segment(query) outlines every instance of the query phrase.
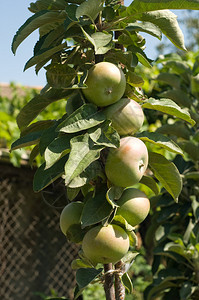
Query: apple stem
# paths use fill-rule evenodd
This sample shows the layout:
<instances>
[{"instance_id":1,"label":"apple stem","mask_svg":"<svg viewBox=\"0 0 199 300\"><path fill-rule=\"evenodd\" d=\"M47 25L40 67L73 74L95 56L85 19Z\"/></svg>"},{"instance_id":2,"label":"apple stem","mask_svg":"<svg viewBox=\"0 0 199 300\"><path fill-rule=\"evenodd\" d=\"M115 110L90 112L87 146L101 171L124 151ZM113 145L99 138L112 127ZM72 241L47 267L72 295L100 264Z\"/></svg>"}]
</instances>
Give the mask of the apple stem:
<instances>
[{"instance_id":1,"label":"apple stem","mask_svg":"<svg viewBox=\"0 0 199 300\"><path fill-rule=\"evenodd\" d=\"M125 264L122 263L122 261L119 261L119 262L115 264L116 271L117 270L119 271L115 273L115 295L116 295L115 299L118 300L124 300L125 298L125 288L123 284L122 285L121 277L124 273L125 272L124 268L125 270Z\"/></svg>"},{"instance_id":2,"label":"apple stem","mask_svg":"<svg viewBox=\"0 0 199 300\"><path fill-rule=\"evenodd\" d=\"M104 285L104 289L106 297L106 300L115 300L115 295L114 278L114 273L110 271L113 270L113 266L112 263L108 263L110 264L104 264L105 280Z\"/></svg>"}]
</instances>

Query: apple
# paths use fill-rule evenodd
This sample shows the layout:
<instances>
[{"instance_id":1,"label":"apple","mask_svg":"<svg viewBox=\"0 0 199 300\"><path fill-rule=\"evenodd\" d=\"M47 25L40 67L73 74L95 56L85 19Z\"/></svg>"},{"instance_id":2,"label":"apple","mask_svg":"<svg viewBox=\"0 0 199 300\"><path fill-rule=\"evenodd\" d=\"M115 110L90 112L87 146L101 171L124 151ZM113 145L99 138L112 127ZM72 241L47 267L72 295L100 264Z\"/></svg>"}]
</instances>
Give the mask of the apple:
<instances>
[{"instance_id":1,"label":"apple","mask_svg":"<svg viewBox=\"0 0 199 300\"><path fill-rule=\"evenodd\" d=\"M141 127L143 125L144 119L144 114L142 109L140 105L135 101L131 99L127 98L121 98L120 100L113 104L107 107L104 111L105 116L112 121L112 125L117 131L120 135L131 135L138 131Z\"/></svg>"},{"instance_id":2,"label":"apple","mask_svg":"<svg viewBox=\"0 0 199 300\"><path fill-rule=\"evenodd\" d=\"M120 206L117 210L117 215L121 215L131 226L135 226L141 223L147 216L149 212L150 208L150 202L145 193L137 189L133 188L129 188L125 189L122 195L116 203Z\"/></svg>"},{"instance_id":3,"label":"apple","mask_svg":"<svg viewBox=\"0 0 199 300\"><path fill-rule=\"evenodd\" d=\"M115 65L111 63L107 62L100 62L95 65L89 69L88 76L85 82L88 88L82 89L83 94L89 102L93 103L98 106L101 107L107 106L114 103L120 99L123 95L125 91L126 87L126 79L124 74L122 70Z\"/></svg>"},{"instance_id":4,"label":"apple","mask_svg":"<svg viewBox=\"0 0 199 300\"><path fill-rule=\"evenodd\" d=\"M128 235L123 228L117 225L113 224L109 224L108 226L103 226L99 225L89 230L85 235L82 242L82 249L85 255L90 261L94 266L98 263L106 264L111 263L115 263L119 261L128 251L130 243L129 244L129 239Z\"/></svg>"},{"instance_id":5,"label":"apple","mask_svg":"<svg viewBox=\"0 0 199 300\"><path fill-rule=\"evenodd\" d=\"M105 172L108 179L113 185L123 187L129 187L134 185L138 183L144 174L146 170L148 163L148 153L147 148L143 142L139 139L135 137L127 136L129 137L124 137L120 139L120 147L109 151L105 165Z\"/></svg>"},{"instance_id":6,"label":"apple","mask_svg":"<svg viewBox=\"0 0 199 300\"><path fill-rule=\"evenodd\" d=\"M60 225L61 231L65 234L63 235L67 235L67 233L71 227L74 227L74 225L80 225L81 216L83 208L83 203L79 201L75 202L72 202L66 205L62 211L60 217Z\"/></svg>"}]
</instances>

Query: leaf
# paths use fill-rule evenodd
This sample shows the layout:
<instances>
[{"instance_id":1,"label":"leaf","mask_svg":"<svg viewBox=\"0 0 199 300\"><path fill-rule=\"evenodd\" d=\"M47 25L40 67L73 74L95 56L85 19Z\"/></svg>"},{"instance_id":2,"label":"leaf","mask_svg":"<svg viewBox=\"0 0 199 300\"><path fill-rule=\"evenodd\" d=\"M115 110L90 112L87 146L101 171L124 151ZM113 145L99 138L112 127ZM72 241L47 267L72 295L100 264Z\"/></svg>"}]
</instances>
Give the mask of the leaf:
<instances>
[{"instance_id":1,"label":"leaf","mask_svg":"<svg viewBox=\"0 0 199 300\"><path fill-rule=\"evenodd\" d=\"M159 94L160 97L164 98L168 98L172 100L178 104L178 105L182 105L182 106L190 108L190 107L192 103L190 102L192 102L188 95L180 89L173 89L165 91L164 91Z\"/></svg>"},{"instance_id":2,"label":"leaf","mask_svg":"<svg viewBox=\"0 0 199 300\"><path fill-rule=\"evenodd\" d=\"M54 54L59 52L65 48L66 49L70 48L71 47L67 47L67 43L64 42L63 44L53 47L45 49L40 50L36 55L29 59L25 65L24 70L24 71L36 64L38 64L44 61L45 61L45 63L51 59Z\"/></svg>"},{"instance_id":3,"label":"leaf","mask_svg":"<svg viewBox=\"0 0 199 300\"><path fill-rule=\"evenodd\" d=\"M27 20L19 29L15 35L13 39L12 46L12 50L15 55L15 53L18 47L27 36L28 36L35 30L43 25L54 22L55 21L60 23L63 22L66 16L66 12L62 11L61 12L44 10L42 11L36 12L35 14L28 19Z\"/></svg>"},{"instance_id":4,"label":"leaf","mask_svg":"<svg viewBox=\"0 0 199 300\"><path fill-rule=\"evenodd\" d=\"M122 283L127 291L128 291L128 293L132 294L133 290L133 285L129 275L127 274L129 273L124 273L122 276L121 281L122 279Z\"/></svg>"},{"instance_id":5,"label":"leaf","mask_svg":"<svg viewBox=\"0 0 199 300\"><path fill-rule=\"evenodd\" d=\"M43 132L44 131L40 131L36 132L32 132L26 135L25 136L18 139L11 145L11 150L15 150L21 148L33 145L38 144L38 143Z\"/></svg>"},{"instance_id":6,"label":"leaf","mask_svg":"<svg viewBox=\"0 0 199 300\"><path fill-rule=\"evenodd\" d=\"M173 124L167 124L163 125L156 130L157 133L168 134L168 135L180 137L186 140L189 140L190 136L190 132L188 128L184 123L178 121Z\"/></svg>"},{"instance_id":7,"label":"leaf","mask_svg":"<svg viewBox=\"0 0 199 300\"><path fill-rule=\"evenodd\" d=\"M98 177L101 177L104 181L105 177L105 176L103 172L100 164L99 161L95 161L91 163L80 175L76 177L69 183L68 187L73 188L82 187L87 184L92 180L94 180Z\"/></svg>"},{"instance_id":8,"label":"leaf","mask_svg":"<svg viewBox=\"0 0 199 300\"><path fill-rule=\"evenodd\" d=\"M179 144L181 148L182 148L184 152L188 153L188 154L192 160L197 161L199 161L199 148L197 144L195 144L191 141L180 141Z\"/></svg>"},{"instance_id":9,"label":"leaf","mask_svg":"<svg viewBox=\"0 0 199 300\"><path fill-rule=\"evenodd\" d=\"M33 184L33 188L35 192L39 192L58 178L62 176L64 173L64 166L68 158L68 155L66 155L63 157L54 164L54 165L49 168L45 170L46 163L43 163L37 170L34 177Z\"/></svg>"},{"instance_id":10,"label":"leaf","mask_svg":"<svg viewBox=\"0 0 199 300\"><path fill-rule=\"evenodd\" d=\"M108 202L106 198L106 190L102 189L100 191L96 192L95 196L88 199L83 208L81 220L82 224L82 228L84 228L88 226L96 224L107 218L111 213L113 209L111 205Z\"/></svg>"},{"instance_id":11,"label":"leaf","mask_svg":"<svg viewBox=\"0 0 199 300\"><path fill-rule=\"evenodd\" d=\"M184 120L191 124L192 126L196 123L195 122L190 116L189 112L185 108L183 109L178 106L175 102L170 99L163 99L165 98L158 99L150 98L141 106L144 108L153 109L176 117Z\"/></svg>"},{"instance_id":12,"label":"leaf","mask_svg":"<svg viewBox=\"0 0 199 300\"><path fill-rule=\"evenodd\" d=\"M72 94L73 90L62 90L50 88L48 91L43 94L38 95L36 96L29 102L24 106L17 117L17 123L20 129L22 129L28 125L32 121L36 118L38 114L42 111L50 104L58 100L65 98L71 94Z\"/></svg>"},{"instance_id":13,"label":"leaf","mask_svg":"<svg viewBox=\"0 0 199 300\"><path fill-rule=\"evenodd\" d=\"M59 136L56 138L49 144L44 153L44 157L46 162L46 169L50 167L61 157L63 152L66 154L66 150L68 153L70 150L70 140L75 136L71 134L65 134L60 136Z\"/></svg>"},{"instance_id":14,"label":"leaf","mask_svg":"<svg viewBox=\"0 0 199 300\"><path fill-rule=\"evenodd\" d=\"M149 152L149 165L154 174L154 175L168 192L174 199L177 203L178 197L181 192L182 188L182 181L181 177L177 168L172 162L168 161L165 157L158 153L153 152Z\"/></svg>"},{"instance_id":15,"label":"leaf","mask_svg":"<svg viewBox=\"0 0 199 300\"><path fill-rule=\"evenodd\" d=\"M120 137L116 130L111 126L110 125L110 121L105 121L105 122L93 128L88 131L90 137L93 141L95 143L102 146L107 147L115 148L119 147L120 143Z\"/></svg>"},{"instance_id":16,"label":"leaf","mask_svg":"<svg viewBox=\"0 0 199 300\"><path fill-rule=\"evenodd\" d=\"M173 87L173 88L180 89L180 79L177 75L169 73L163 72L165 73L162 73L158 74L158 76L154 79L156 80L167 84Z\"/></svg>"},{"instance_id":17,"label":"leaf","mask_svg":"<svg viewBox=\"0 0 199 300\"><path fill-rule=\"evenodd\" d=\"M101 151L103 147L99 146L95 146L91 140L90 141L89 136L87 133L84 135L78 136L71 139L71 150L68 161L67 162L65 166L65 185L69 185L72 180L79 175L94 161L98 159L100 155L100 151Z\"/></svg>"},{"instance_id":18,"label":"leaf","mask_svg":"<svg viewBox=\"0 0 199 300\"><path fill-rule=\"evenodd\" d=\"M81 294L84 289L102 273L103 269L103 268L98 269L92 268L81 268L76 271L76 280L78 288L76 289L75 290L75 295L74 299L77 299Z\"/></svg>"},{"instance_id":19,"label":"leaf","mask_svg":"<svg viewBox=\"0 0 199 300\"><path fill-rule=\"evenodd\" d=\"M158 7L155 11L143 13L141 16L139 11L139 14L135 15L135 18L139 20L144 21L150 22L154 24L160 28L163 33L167 36L174 45L180 49L185 50L186 50L184 43L184 37L182 32L179 26L177 21L177 17L174 13L169 10L165 9L166 10L158 10Z\"/></svg>"},{"instance_id":20,"label":"leaf","mask_svg":"<svg viewBox=\"0 0 199 300\"><path fill-rule=\"evenodd\" d=\"M160 30L158 26L149 22L137 23L139 22L135 22L133 23L128 23L128 24L125 28L125 30L130 31L128 32L134 31L139 32L139 31L147 33L161 40L162 36L161 30Z\"/></svg>"},{"instance_id":21,"label":"leaf","mask_svg":"<svg viewBox=\"0 0 199 300\"><path fill-rule=\"evenodd\" d=\"M76 18L78 19L82 16L87 16L92 20L94 21L97 17L100 11L102 11L103 7L103 1L101 0L88 0L86 1L85 1L81 4L79 6L76 11Z\"/></svg>"},{"instance_id":22,"label":"leaf","mask_svg":"<svg viewBox=\"0 0 199 300\"><path fill-rule=\"evenodd\" d=\"M95 126L101 123L105 120L105 118L104 114L100 111L98 111L96 106L92 104L84 104L74 112L59 125L57 129L58 130L65 133L72 133L81 131Z\"/></svg>"},{"instance_id":23,"label":"leaf","mask_svg":"<svg viewBox=\"0 0 199 300\"><path fill-rule=\"evenodd\" d=\"M127 83L131 85L131 86L138 87L142 87L144 83L144 81L142 77L136 74L136 73L129 70L126 74L126 77Z\"/></svg>"},{"instance_id":24,"label":"leaf","mask_svg":"<svg viewBox=\"0 0 199 300\"><path fill-rule=\"evenodd\" d=\"M28 9L32 12L34 13L41 10L47 9L54 10L58 10L65 9L66 4L65 2L67 1L63 0L38 0L34 3L30 3L30 7ZM69 1L72 2L74 1Z\"/></svg>"},{"instance_id":25,"label":"leaf","mask_svg":"<svg viewBox=\"0 0 199 300\"><path fill-rule=\"evenodd\" d=\"M176 143L166 136L155 132L151 132L145 131L140 133L136 136L139 137L142 141L147 142L149 142L166 149L171 152L177 153L178 154L183 155L183 151L182 150Z\"/></svg>"},{"instance_id":26,"label":"leaf","mask_svg":"<svg viewBox=\"0 0 199 300\"><path fill-rule=\"evenodd\" d=\"M140 183L145 185L151 189L154 193L156 195L158 195L160 193L160 189L158 185L155 180L151 177L147 176L143 176L141 180L140 179Z\"/></svg>"},{"instance_id":27,"label":"leaf","mask_svg":"<svg viewBox=\"0 0 199 300\"><path fill-rule=\"evenodd\" d=\"M115 207L119 207L115 201L113 200L118 200L121 196L123 192L124 188L123 188L116 186L111 186L108 190L106 194L106 198L108 202L112 205L113 209Z\"/></svg>"},{"instance_id":28,"label":"leaf","mask_svg":"<svg viewBox=\"0 0 199 300\"><path fill-rule=\"evenodd\" d=\"M199 10L199 1L197 0L183 0L185 1L177 0L165 0L157 1L159 0L154 1L148 0L134 0L127 9L129 14L133 14L136 12L140 13L149 11L153 11L165 9L186 9Z\"/></svg>"},{"instance_id":29,"label":"leaf","mask_svg":"<svg viewBox=\"0 0 199 300\"><path fill-rule=\"evenodd\" d=\"M95 48L95 54L104 54L109 51L112 47L109 43L110 43L112 39L112 35L108 33L102 32L96 32L92 34L91 37L93 39Z\"/></svg>"}]
</instances>

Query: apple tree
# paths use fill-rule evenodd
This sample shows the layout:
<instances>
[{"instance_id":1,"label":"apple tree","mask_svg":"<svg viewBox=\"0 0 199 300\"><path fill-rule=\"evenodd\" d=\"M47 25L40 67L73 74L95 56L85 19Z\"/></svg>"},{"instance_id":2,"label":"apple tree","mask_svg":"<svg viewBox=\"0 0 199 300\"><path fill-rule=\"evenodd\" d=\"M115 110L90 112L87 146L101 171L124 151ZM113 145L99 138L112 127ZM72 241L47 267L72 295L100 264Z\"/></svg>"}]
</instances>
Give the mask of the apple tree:
<instances>
[{"instance_id":1,"label":"apple tree","mask_svg":"<svg viewBox=\"0 0 199 300\"><path fill-rule=\"evenodd\" d=\"M74 299L78 298L87 285L98 280L104 285L106 299L124 299L126 292L132 293L132 282L127 273L137 254L137 225L144 220L150 209L149 197L140 190L144 186L157 196L162 187L169 193L175 204L182 190L182 178L175 164L162 154L162 149L183 156L183 151L176 142L163 133L147 131L147 116L144 111L154 111L182 120L191 128L195 123L188 110L183 108L170 98L166 97L154 98L145 96L142 91L144 81L137 70L140 63L146 68L152 68L152 61L145 53L145 40L140 33L144 32L161 40L162 34L166 35L174 45L180 49L185 50L183 35L177 22L176 15L169 9L199 9L199 0L183 0L166 1L134 0L127 8L123 1L109 0L39 0L30 4L29 9L33 14L18 30L13 39L12 50L14 54L18 47L34 30L39 29L39 38L34 47L33 56L26 62L24 70L34 66L37 74L43 66L46 71L47 85L30 102L23 107L17 118L17 123L22 135L12 144L12 150L28 146L33 146L30 156L32 162L39 154L44 160L34 175L33 187L35 192L40 192L58 178L62 178L65 184L67 199L60 218L60 228L69 240L81 246L78 259L74 260L72 266L76 271L76 288L74 294ZM39 114L55 101L64 101L66 106L60 118L41 121L38 118Z\"/></svg>"}]
</instances>

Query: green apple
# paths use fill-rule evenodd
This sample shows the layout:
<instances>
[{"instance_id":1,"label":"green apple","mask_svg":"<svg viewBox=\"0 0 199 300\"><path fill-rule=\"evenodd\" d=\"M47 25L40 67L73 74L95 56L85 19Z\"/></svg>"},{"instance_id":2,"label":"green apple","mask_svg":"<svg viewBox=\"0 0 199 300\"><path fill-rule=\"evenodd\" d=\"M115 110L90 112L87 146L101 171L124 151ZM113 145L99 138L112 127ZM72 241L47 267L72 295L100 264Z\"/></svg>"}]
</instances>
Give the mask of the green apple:
<instances>
[{"instance_id":1,"label":"green apple","mask_svg":"<svg viewBox=\"0 0 199 300\"><path fill-rule=\"evenodd\" d=\"M150 208L150 202L145 193L137 189L133 188L126 188L117 203L120 207L117 210L117 215L121 215L131 226L135 226L141 223L147 216L149 212Z\"/></svg>"},{"instance_id":2,"label":"green apple","mask_svg":"<svg viewBox=\"0 0 199 300\"><path fill-rule=\"evenodd\" d=\"M83 203L79 201L75 202L72 202L66 205L62 211L60 217L60 225L61 231L65 234L63 235L67 235L68 230L73 226L78 224L79 226L80 224L81 216L83 208Z\"/></svg>"},{"instance_id":3,"label":"green apple","mask_svg":"<svg viewBox=\"0 0 199 300\"><path fill-rule=\"evenodd\" d=\"M121 98L120 100L113 104L109 106L104 110L104 114L106 115L107 119L109 119L112 121L112 125L117 131L120 135L132 135L140 129L143 124L144 120L144 114L142 109L140 105L135 101L131 99L127 98Z\"/></svg>"},{"instance_id":4,"label":"green apple","mask_svg":"<svg viewBox=\"0 0 199 300\"><path fill-rule=\"evenodd\" d=\"M113 224L109 224L108 226L101 226L101 225L94 227L87 232L84 237L82 243L82 249L86 257L95 265L98 263L106 264L111 263L115 263L119 261L128 251L129 247L129 239L128 235L123 228L117 225Z\"/></svg>"},{"instance_id":5,"label":"green apple","mask_svg":"<svg viewBox=\"0 0 199 300\"><path fill-rule=\"evenodd\" d=\"M105 172L109 181L116 186L125 187L129 187L134 185L138 183L144 174L146 170L148 163L148 153L147 148L143 142L139 138L131 137L127 137L121 138L120 143L120 147L115 149L111 149L108 154L105 166Z\"/></svg>"},{"instance_id":6,"label":"green apple","mask_svg":"<svg viewBox=\"0 0 199 300\"><path fill-rule=\"evenodd\" d=\"M114 103L120 99L123 95L125 91L126 85L126 79L124 74L122 70L115 65L111 63L107 62L100 62L93 66L89 71L88 76L85 82L88 88L82 89L83 94L89 102L93 103L98 106L101 107L107 106Z\"/></svg>"}]
</instances>

